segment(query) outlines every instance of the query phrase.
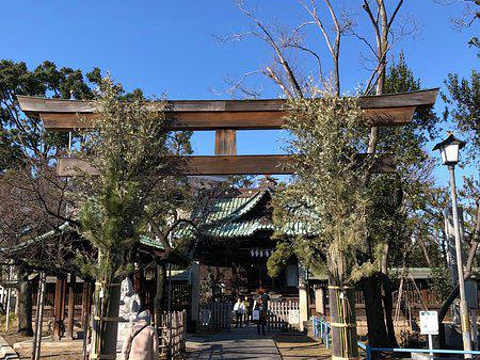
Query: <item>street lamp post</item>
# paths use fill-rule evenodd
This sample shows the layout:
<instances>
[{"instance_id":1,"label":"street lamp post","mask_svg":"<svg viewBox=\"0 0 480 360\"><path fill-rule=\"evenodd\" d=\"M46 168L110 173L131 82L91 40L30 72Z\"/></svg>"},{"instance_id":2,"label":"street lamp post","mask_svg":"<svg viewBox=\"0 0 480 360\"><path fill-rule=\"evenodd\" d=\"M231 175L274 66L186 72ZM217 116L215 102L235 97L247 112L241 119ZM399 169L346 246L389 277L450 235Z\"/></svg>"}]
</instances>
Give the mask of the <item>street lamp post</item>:
<instances>
[{"instance_id":1,"label":"street lamp post","mask_svg":"<svg viewBox=\"0 0 480 360\"><path fill-rule=\"evenodd\" d=\"M465 351L472 351L469 313L465 293L465 285L460 231L455 176L455 166L459 161L459 150L465 146L465 142L454 137L453 134L449 134L449 136L443 141L436 145L432 150L439 150L442 158L443 164L448 166L450 177L450 184L454 230L456 256L457 260L460 300L460 314L462 330L463 347ZM472 358L472 354L466 354L464 358Z\"/></svg>"}]
</instances>

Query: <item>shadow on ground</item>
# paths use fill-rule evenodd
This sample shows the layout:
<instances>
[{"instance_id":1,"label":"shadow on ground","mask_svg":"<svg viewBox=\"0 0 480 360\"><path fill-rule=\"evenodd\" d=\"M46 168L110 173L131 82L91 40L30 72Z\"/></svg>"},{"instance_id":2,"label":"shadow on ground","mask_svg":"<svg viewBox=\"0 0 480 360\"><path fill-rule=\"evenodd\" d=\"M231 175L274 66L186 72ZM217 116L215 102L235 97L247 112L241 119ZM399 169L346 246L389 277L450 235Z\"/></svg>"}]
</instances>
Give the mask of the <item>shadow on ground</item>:
<instances>
[{"instance_id":1,"label":"shadow on ground","mask_svg":"<svg viewBox=\"0 0 480 360\"><path fill-rule=\"evenodd\" d=\"M240 359L238 360L255 359L282 360L279 352L271 336L258 336L255 325L242 328L230 330L232 331L217 334L205 337L193 337L189 338L187 344L188 354L187 359L194 360L217 359Z\"/></svg>"},{"instance_id":2,"label":"shadow on ground","mask_svg":"<svg viewBox=\"0 0 480 360\"><path fill-rule=\"evenodd\" d=\"M304 335L297 335L293 336L288 334L279 334L273 338L283 359L288 360L302 360L325 359L330 359L331 355L330 351L316 341L309 337Z\"/></svg>"}]
</instances>

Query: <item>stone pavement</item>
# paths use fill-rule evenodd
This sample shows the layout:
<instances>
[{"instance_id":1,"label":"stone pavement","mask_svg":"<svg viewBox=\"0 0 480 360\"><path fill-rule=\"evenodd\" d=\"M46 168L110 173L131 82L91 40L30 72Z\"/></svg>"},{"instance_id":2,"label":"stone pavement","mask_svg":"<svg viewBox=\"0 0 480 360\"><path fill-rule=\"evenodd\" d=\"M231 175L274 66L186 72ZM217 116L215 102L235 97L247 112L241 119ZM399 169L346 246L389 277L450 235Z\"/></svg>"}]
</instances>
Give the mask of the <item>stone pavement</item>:
<instances>
[{"instance_id":1,"label":"stone pavement","mask_svg":"<svg viewBox=\"0 0 480 360\"><path fill-rule=\"evenodd\" d=\"M10 360L19 359L18 355L5 339L1 336L0 337L0 359Z\"/></svg>"},{"instance_id":2,"label":"stone pavement","mask_svg":"<svg viewBox=\"0 0 480 360\"><path fill-rule=\"evenodd\" d=\"M282 359L274 342L270 336L257 336L255 325L238 329L232 328L231 332L226 332L200 338L196 337L189 338L187 342L188 360L232 359L239 360L253 359L280 360Z\"/></svg>"}]
</instances>

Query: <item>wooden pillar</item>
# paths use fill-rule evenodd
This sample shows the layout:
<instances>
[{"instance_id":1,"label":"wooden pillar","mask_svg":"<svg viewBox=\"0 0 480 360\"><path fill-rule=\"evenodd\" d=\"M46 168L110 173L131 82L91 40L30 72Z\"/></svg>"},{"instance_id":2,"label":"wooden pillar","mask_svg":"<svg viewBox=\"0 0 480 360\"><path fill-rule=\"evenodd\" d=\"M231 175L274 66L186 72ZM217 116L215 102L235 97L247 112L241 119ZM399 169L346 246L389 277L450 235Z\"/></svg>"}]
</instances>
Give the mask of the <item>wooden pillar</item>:
<instances>
[{"instance_id":1,"label":"wooden pillar","mask_svg":"<svg viewBox=\"0 0 480 360\"><path fill-rule=\"evenodd\" d=\"M93 298L93 293L94 283L89 279L84 279L83 285L82 298L82 313L81 317L83 333L83 344L82 348L83 355L83 359L88 360L88 347L89 341L91 337L90 325L92 324L91 319L92 319L91 315L93 312L92 306Z\"/></svg>"},{"instance_id":2,"label":"wooden pillar","mask_svg":"<svg viewBox=\"0 0 480 360\"><path fill-rule=\"evenodd\" d=\"M43 271L39 275L39 279L37 295L37 300L36 305L37 305L35 326L33 342L32 347L32 353L31 360L39 360L41 352L41 343L43 328L43 316L45 296L46 282L46 277Z\"/></svg>"},{"instance_id":3,"label":"wooden pillar","mask_svg":"<svg viewBox=\"0 0 480 360\"><path fill-rule=\"evenodd\" d=\"M308 290L304 275L305 271L299 266L299 297L300 327L300 331L304 331L304 322L307 322L309 318L308 299Z\"/></svg>"},{"instance_id":4,"label":"wooden pillar","mask_svg":"<svg viewBox=\"0 0 480 360\"><path fill-rule=\"evenodd\" d=\"M165 262L161 260L157 263L156 272L156 292L154 302L154 310L155 322L157 326L161 326L162 322L162 314L165 310L166 283L167 279L166 272L166 266Z\"/></svg>"},{"instance_id":5,"label":"wooden pillar","mask_svg":"<svg viewBox=\"0 0 480 360\"><path fill-rule=\"evenodd\" d=\"M215 137L215 155L237 155L236 140L236 130L216 130Z\"/></svg>"},{"instance_id":6,"label":"wooden pillar","mask_svg":"<svg viewBox=\"0 0 480 360\"><path fill-rule=\"evenodd\" d=\"M199 313L200 295L200 267L199 262L193 262L191 265L191 320L197 322Z\"/></svg>"},{"instance_id":7,"label":"wooden pillar","mask_svg":"<svg viewBox=\"0 0 480 360\"><path fill-rule=\"evenodd\" d=\"M73 339L74 326L75 310L75 292L76 276L72 274L71 274L70 278L70 282L68 288L68 317L66 331L66 335L67 339Z\"/></svg>"},{"instance_id":8,"label":"wooden pillar","mask_svg":"<svg viewBox=\"0 0 480 360\"><path fill-rule=\"evenodd\" d=\"M85 316L91 313L92 299L92 291L93 285L91 280L87 279L85 279L83 283L82 298L82 326L85 326L86 322L88 323L88 319L87 321Z\"/></svg>"},{"instance_id":9,"label":"wooden pillar","mask_svg":"<svg viewBox=\"0 0 480 360\"><path fill-rule=\"evenodd\" d=\"M320 314L324 316L326 316L326 298L325 289L324 287L320 287L316 289L315 290L315 299L316 311Z\"/></svg>"},{"instance_id":10,"label":"wooden pillar","mask_svg":"<svg viewBox=\"0 0 480 360\"><path fill-rule=\"evenodd\" d=\"M63 288L62 286L63 293L62 297L61 312L60 317L62 320L64 326L66 324L64 324L66 317L66 302L68 294L67 283L67 278L66 275L63 279Z\"/></svg>"},{"instance_id":11,"label":"wooden pillar","mask_svg":"<svg viewBox=\"0 0 480 360\"><path fill-rule=\"evenodd\" d=\"M83 284L82 295L82 315L81 313L82 328L85 324L85 315L90 312L87 303L88 301L89 283L90 285L89 281L85 280L84 280Z\"/></svg>"},{"instance_id":12,"label":"wooden pillar","mask_svg":"<svg viewBox=\"0 0 480 360\"><path fill-rule=\"evenodd\" d=\"M60 340L62 333L64 315L65 301L65 289L66 279L57 277L55 290L54 309L54 317L53 340Z\"/></svg>"}]
</instances>

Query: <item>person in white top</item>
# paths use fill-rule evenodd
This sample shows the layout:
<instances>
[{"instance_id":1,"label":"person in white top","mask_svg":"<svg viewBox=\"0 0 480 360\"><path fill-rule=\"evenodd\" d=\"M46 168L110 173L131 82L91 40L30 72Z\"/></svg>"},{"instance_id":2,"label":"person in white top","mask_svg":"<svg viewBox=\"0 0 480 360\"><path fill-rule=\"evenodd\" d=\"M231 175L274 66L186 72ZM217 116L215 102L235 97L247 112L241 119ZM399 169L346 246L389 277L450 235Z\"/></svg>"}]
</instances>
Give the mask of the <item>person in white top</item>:
<instances>
[{"instance_id":1,"label":"person in white top","mask_svg":"<svg viewBox=\"0 0 480 360\"><path fill-rule=\"evenodd\" d=\"M242 326L243 316L245 313L245 304L242 300L241 297L238 297L233 309L235 313L236 319L236 328L240 327L241 328Z\"/></svg>"}]
</instances>

